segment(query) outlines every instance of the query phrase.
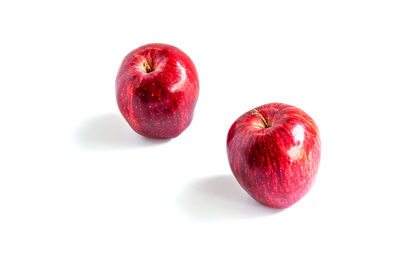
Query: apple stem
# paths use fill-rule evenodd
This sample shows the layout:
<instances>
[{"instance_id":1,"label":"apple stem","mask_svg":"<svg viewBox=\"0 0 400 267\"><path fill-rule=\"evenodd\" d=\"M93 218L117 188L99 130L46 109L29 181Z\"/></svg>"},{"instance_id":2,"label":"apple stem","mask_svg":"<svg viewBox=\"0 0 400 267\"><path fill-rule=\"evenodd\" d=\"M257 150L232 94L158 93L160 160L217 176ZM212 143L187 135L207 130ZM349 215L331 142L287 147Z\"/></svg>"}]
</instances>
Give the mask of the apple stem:
<instances>
[{"instance_id":1,"label":"apple stem","mask_svg":"<svg viewBox=\"0 0 400 267\"><path fill-rule=\"evenodd\" d=\"M252 115L256 115L261 119L267 129L268 128L272 126L270 125L269 125L265 119L258 111L259 110L253 109L252 111Z\"/></svg>"},{"instance_id":2,"label":"apple stem","mask_svg":"<svg viewBox=\"0 0 400 267\"><path fill-rule=\"evenodd\" d=\"M143 64L143 65L145 69L146 73L149 73L153 71L152 67L150 65L146 60Z\"/></svg>"}]
</instances>

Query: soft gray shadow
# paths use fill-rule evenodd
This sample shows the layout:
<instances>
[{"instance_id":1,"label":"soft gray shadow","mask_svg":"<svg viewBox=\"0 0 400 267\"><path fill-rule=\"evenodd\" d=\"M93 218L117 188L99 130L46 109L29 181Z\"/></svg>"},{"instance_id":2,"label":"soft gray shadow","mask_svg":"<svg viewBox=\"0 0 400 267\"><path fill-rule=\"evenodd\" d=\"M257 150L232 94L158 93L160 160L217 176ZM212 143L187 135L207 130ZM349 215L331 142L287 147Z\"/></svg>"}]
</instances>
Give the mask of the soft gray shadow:
<instances>
[{"instance_id":1,"label":"soft gray shadow","mask_svg":"<svg viewBox=\"0 0 400 267\"><path fill-rule=\"evenodd\" d=\"M162 144L168 142L170 139L156 139L144 137L135 133L119 114L105 114L87 119L80 124L75 134L75 141L79 148L86 150L107 150L128 149L145 147Z\"/></svg>"},{"instance_id":2,"label":"soft gray shadow","mask_svg":"<svg viewBox=\"0 0 400 267\"><path fill-rule=\"evenodd\" d=\"M196 221L213 221L235 219L242 219L267 216L278 213L282 210L265 207L250 197L240 186L232 175L215 175L217 176L206 177L198 179L182 192L178 199L179 204L186 215Z\"/></svg>"}]
</instances>

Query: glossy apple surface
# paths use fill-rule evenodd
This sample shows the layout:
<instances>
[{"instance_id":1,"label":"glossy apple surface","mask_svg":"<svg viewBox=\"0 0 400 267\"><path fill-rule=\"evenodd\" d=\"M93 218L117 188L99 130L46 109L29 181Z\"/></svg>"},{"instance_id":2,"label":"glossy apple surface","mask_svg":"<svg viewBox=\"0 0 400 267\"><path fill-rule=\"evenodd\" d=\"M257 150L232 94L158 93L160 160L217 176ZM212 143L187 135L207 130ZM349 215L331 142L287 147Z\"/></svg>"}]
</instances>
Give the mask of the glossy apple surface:
<instances>
[{"instance_id":1,"label":"glossy apple surface","mask_svg":"<svg viewBox=\"0 0 400 267\"><path fill-rule=\"evenodd\" d=\"M195 107L199 93L199 84L198 75L195 66L191 60L184 52L177 48L166 44L148 44L131 51L124 59L117 74L116 83L116 95L118 106L123 116L131 127L138 133L144 136L156 138L172 138L178 136L188 127L192 120Z\"/></svg>"},{"instance_id":2,"label":"glossy apple surface","mask_svg":"<svg viewBox=\"0 0 400 267\"><path fill-rule=\"evenodd\" d=\"M272 103L264 105L245 113L234 122L229 131L227 139L227 151L231 170L239 183L254 199L267 206L275 208L286 208L292 205L302 198L310 189L315 179L320 161L321 145L319 131L314 120L303 111L296 107L280 103Z\"/></svg>"}]
</instances>

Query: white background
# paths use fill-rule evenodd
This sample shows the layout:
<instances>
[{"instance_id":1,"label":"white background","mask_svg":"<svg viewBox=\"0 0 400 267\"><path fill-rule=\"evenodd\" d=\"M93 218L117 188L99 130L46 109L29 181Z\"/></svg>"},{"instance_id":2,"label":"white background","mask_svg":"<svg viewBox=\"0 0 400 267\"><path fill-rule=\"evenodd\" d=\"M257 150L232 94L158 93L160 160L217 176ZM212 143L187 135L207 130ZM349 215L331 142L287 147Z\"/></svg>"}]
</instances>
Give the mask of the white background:
<instances>
[{"instance_id":1,"label":"white background","mask_svg":"<svg viewBox=\"0 0 400 267\"><path fill-rule=\"evenodd\" d=\"M396 1L193 1L141 1L2 1L0 5L0 154L0 266L315 266L399 266L400 236L399 152L400 116L398 91L400 87L400 3ZM230 126L238 116L252 108L270 102L281 102L298 106L312 116L320 128L323 152L316 184L306 197L289 209L278 211L261 206L244 192L231 174L225 150L226 135ZM119 65L125 55L134 48L150 42L172 43L187 53L195 63L200 77L200 95L192 124L180 137L169 141L149 140L134 133L121 118L115 101L114 82Z\"/></svg>"}]
</instances>

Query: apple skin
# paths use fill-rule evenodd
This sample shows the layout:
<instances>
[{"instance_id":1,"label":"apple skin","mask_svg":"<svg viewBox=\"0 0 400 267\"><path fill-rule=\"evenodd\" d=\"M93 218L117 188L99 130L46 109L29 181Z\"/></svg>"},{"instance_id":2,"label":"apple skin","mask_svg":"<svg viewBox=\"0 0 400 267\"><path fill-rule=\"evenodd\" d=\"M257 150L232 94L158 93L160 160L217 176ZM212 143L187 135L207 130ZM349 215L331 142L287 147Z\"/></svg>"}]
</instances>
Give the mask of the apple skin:
<instances>
[{"instance_id":1,"label":"apple skin","mask_svg":"<svg viewBox=\"0 0 400 267\"><path fill-rule=\"evenodd\" d=\"M303 111L296 107L280 103L272 103L264 105L245 113L235 121L228 132L227 143L227 152L230 166L234 176L247 193L260 203L273 208L285 208L289 207L298 201L307 193L314 183L320 161L321 145L318 127L311 117ZM265 119L266 125L260 116Z\"/></svg>"},{"instance_id":2,"label":"apple skin","mask_svg":"<svg viewBox=\"0 0 400 267\"><path fill-rule=\"evenodd\" d=\"M134 131L144 136L155 138L172 138L178 136L188 127L192 120L195 107L199 93L199 81L197 72L195 66L189 57L182 51L174 46L154 43L142 46L130 52L124 59L119 69L116 80L116 96L119 109L123 116Z\"/></svg>"}]
</instances>

